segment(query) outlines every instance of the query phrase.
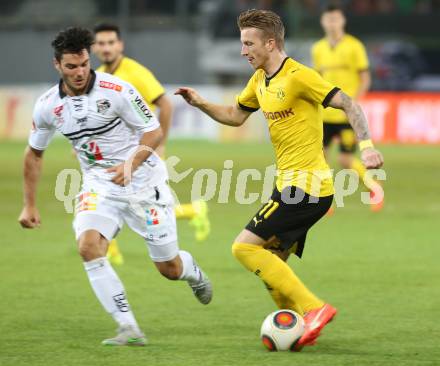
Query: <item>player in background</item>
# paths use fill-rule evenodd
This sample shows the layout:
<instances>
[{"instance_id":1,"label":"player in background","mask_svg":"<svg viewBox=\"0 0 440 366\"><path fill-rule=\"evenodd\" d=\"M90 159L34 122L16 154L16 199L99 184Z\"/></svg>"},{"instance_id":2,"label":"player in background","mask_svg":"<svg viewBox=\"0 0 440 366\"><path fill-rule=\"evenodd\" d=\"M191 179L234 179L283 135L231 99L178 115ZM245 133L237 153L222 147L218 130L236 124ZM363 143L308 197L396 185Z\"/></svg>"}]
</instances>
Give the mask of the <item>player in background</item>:
<instances>
[{"instance_id":1,"label":"player in background","mask_svg":"<svg viewBox=\"0 0 440 366\"><path fill-rule=\"evenodd\" d=\"M159 109L159 114L158 118L162 128L164 137L156 152L163 158L165 158L165 147L172 119L173 107L170 99L166 94L164 88L149 69L132 59L124 55L124 45L119 27L113 24L99 24L94 27L95 41L92 50L102 64L97 70L114 75L132 84L140 93L152 111ZM175 210L176 218L181 219L190 219L189 223L195 229L195 237L197 241L202 241L206 239L210 231L210 223L207 214L208 209L206 201L198 200L191 203L177 206ZM107 255L112 263L119 265L123 263L123 257L115 239L110 244Z\"/></svg>"},{"instance_id":2,"label":"player in background","mask_svg":"<svg viewBox=\"0 0 440 366\"><path fill-rule=\"evenodd\" d=\"M93 41L93 34L84 28L68 28L58 34L52 43L54 50L54 65L62 79L39 98L33 111L33 125L24 159L24 206L19 218L22 227L32 229L40 226L40 217L36 202L37 187L42 167L43 154L56 130L69 139L80 163L83 186L77 200L73 225L80 255L88 278L98 300L119 326L117 336L103 341L104 345L146 345L146 339L139 327L126 297L124 286L106 257L108 243L114 238L125 223L145 240L151 258L162 275L171 280L187 281L199 301L204 304L210 303L212 296L212 288L208 279L189 253L178 248L173 196L167 183L168 177L165 163L152 151L158 147L163 138L160 125L156 118L149 110L138 91L130 84L109 74L93 71L90 66L89 52Z\"/></svg>"},{"instance_id":3,"label":"player in background","mask_svg":"<svg viewBox=\"0 0 440 366\"><path fill-rule=\"evenodd\" d=\"M321 19L321 25L325 33L325 37L315 43L312 48L312 60L314 69L318 71L324 79L341 88L350 97L357 100L367 93L371 84L371 79L367 54L364 46L361 41L344 31L346 20L342 8L330 4L322 14ZM356 158L356 136L343 110L332 108L326 108L323 113L324 127L324 148L327 156L329 147L334 139L339 139L339 162L342 168L355 170L370 192L370 196L373 200L376 194L382 196L382 189L378 182L366 176L366 170L360 160ZM379 211L383 206L383 199L378 202L370 205L371 211ZM334 212L331 208L329 213Z\"/></svg>"},{"instance_id":4,"label":"player in background","mask_svg":"<svg viewBox=\"0 0 440 366\"><path fill-rule=\"evenodd\" d=\"M175 93L182 96L190 105L198 108L218 122L230 126L241 126L251 114L261 108L268 124L270 136L275 150L278 173L277 181L271 199L260 209L236 238L232 247L233 254L244 267L259 276L265 284L279 308L290 308L305 316L305 332L298 342L297 349L314 344L322 329L336 315L336 309L313 294L301 281L285 261L292 252L301 258L308 230L328 211L333 199L333 185L331 172L324 157L322 146L323 132L321 106L341 109L345 111L361 145L362 160L367 168L379 168L383 162L381 154L374 148L370 138L367 121L359 105L342 91L323 79L318 73L287 56L284 49L284 26L279 16L271 11L254 9L241 13L238 19L242 46L241 53L256 71L233 105L219 105L207 101L191 88L181 87Z\"/></svg>"}]
</instances>

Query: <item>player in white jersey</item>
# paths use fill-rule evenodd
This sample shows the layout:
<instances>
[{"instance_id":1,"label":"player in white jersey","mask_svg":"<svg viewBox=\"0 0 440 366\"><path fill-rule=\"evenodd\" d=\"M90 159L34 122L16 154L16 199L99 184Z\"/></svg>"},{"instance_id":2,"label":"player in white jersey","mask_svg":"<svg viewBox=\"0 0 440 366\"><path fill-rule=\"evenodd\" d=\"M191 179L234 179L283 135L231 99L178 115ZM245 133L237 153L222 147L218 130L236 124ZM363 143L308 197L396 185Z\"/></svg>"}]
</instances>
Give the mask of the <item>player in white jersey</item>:
<instances>
[{"instance_id":1,"label":"player in white jersey","mask_svg":"<svg viewBox=\"0 0 440 366\"><path fill-rule=\"evenodd\" d=\"M106 311L110 313L119 326L117 337L102 341L107 345L146 345L146 339L139 327L126 298L124 287L118 276L109 263L106 254L109 241L118 233L124 222L146 240L150 256L161 274L172 280L183 280L188 282L199 301L205 305L212 299L212 288L209 280L193 259L191 254L178 248L173 198L167 183L167 173L163 161L153 152L163 138L159 123L135 88L117 77L91 70L89 54L93 36L88 30L80 28L68 28L58 34L52 44L55 51L54 65L61 77L60 83L47 91L36 103L33 116L33 125L24 159L24 206L18 222L25 228L34 228L40 226L40 217L36 204L36 190L42 164L42 155L56 130L69 139L77 154L83 175L82 190L77 199L75 217L73 224L80 254L84 262L84 266L94 292Z\"/></svg>"}]
</instances>

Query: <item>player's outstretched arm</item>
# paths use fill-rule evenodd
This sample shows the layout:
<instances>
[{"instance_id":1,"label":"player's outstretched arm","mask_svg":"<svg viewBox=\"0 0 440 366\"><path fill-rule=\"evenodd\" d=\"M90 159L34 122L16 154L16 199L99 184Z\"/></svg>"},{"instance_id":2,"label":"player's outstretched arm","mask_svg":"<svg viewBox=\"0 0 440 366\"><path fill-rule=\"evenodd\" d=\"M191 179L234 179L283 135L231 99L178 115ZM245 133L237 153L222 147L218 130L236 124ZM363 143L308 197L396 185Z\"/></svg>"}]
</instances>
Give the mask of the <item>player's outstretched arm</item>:
<instances>
[{"instance_id":1,"label":"player's outstretched arm","mask_svg":"<svg viewBox=\"0 0 440 366\"><path fill-rule=\"evenodd\" d=\"M24 164L24 168L23 172L24 178L24 184L23 188L24 194L24 206L18 220L20 224L23 228L34 228L39 226L41 222L39 213L36 204L36 192L42 166L42 161L43 151L37 150L29 146L25 149Z\"/></svg>"},{"instance_id":2,"label":"player's outstretched arm","mask_svg":"<svg viewBox=\"0 0 440 366\"><path fill-rule=\"evenodd\" d=\"M383 158L381 153L373 147L370 137L369 129L367 120L359 104L343 92L339 90L331 99L328 105L331 107L344 110L347 116L348 120L356 134L357 139L359 143L361 151L361 157L364 164L367 169L380 168L383 164Z\"/></svg>"},{"instance_id":3,"label":"player's outstretched arm","mask_svg":"<svg viewBox=\"0 0 440 366\"><path fill-rule=\"evenodd\" d=\"M245 111L234 105L229 106L213 104L202 98L194 89L186 87L181 87L173 94L177 95L181 95L187 103L199 109L218 122L225 125L237 127L243 124L252 112Z\"/></svg>"}]
</instances>

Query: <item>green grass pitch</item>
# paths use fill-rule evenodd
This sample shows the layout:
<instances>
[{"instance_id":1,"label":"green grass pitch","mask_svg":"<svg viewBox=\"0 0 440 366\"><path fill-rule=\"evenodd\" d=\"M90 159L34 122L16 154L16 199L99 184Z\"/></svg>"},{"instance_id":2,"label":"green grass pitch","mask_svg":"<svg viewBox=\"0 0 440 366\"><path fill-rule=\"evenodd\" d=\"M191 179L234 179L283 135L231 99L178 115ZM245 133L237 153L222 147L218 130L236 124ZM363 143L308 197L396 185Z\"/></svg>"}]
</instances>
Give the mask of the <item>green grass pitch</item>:
<instances>
[{"instance_id":1,"label":"green grass pitch","mask_svg":"<svg viewBox=\"0 0 440 366\"><path fill-rule=\"evenodd\" d=\"M115 325L93 295L76 250L71 223L72 217L64 212L63 204L54 198L55 176L62 168L77 166L66 142L55 140L46 153L43 174L39 189L39 205L43 224L39 230L22 230L16 221L21 208L21 165L24 143L1 142L0 222L0 366L101 365L177 365L333 365L440 365L440 243L439 236L440 214L440 155L438 146L383 146L387 173L385 210L376 214L360 203L359 192L349 198L344 208L337 209L334 217L325 217L310 231L303 260L291 259L289 263L313 291L340 310L336 320L324 330L317 346L307 348L300 354L266 352L259 339L259 329L264 316L276 309L258 278L244 270L231 254L231 242L261 204L239 205L234 202L232 189L229 204L209 203L213 232L205 244L195 243L187 221L178 221L181 247L191 251L212 279L215 292L213 302L207 306L199 305L185 283L168 281L160 276L151 263L142 240L125 228L118 238L127 263L117 270L125 284L129 299L139 322L151 342L145 348L107 348L100 345L101 340L114 334ZM234 160L234 176L243 168L263 169L274 161L271 145L237 144L226 145L203 142L170 142L167 153L183 159L176 169L182 171L188 168L212 168L220 173L225 159ZM173 188L182 202L188 199L193 174ZM257 192L262 183L249 184L249 191Z\"/></svg>"}]
</instances>

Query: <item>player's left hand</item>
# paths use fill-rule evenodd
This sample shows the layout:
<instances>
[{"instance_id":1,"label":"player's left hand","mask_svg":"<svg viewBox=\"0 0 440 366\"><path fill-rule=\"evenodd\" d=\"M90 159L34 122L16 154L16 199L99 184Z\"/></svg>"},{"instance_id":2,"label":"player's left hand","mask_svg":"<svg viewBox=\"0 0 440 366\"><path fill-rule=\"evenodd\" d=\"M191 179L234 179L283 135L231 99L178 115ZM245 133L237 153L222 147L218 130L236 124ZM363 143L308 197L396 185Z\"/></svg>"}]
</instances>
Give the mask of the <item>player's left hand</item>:
<instances>
[{"instance_id":1,"label":"player's left hand","mask_svg":"<svg viewBox=\"0 0 440 366\"><path fill-rule=\"evenodd\" d=\"M116 184L121 186L125 186L129 184L131 180L133 172L124 162L120 164L107 169L106 171L109 173L114 173L114 175L111 181Z\"/></svg>"},{"instance_id":2,"label":"player's left hand","mask_svg":"<svg viewBox=\"0 0 440 366\"><path fill-rule=\"evenodd\" d=\"M382 154L377 150L371 147L367 148L365 148L361 153L361 158L364 165L367 169L375 169L379 168L383 165L384 161Z\"/></svg>"}]
</instances>

